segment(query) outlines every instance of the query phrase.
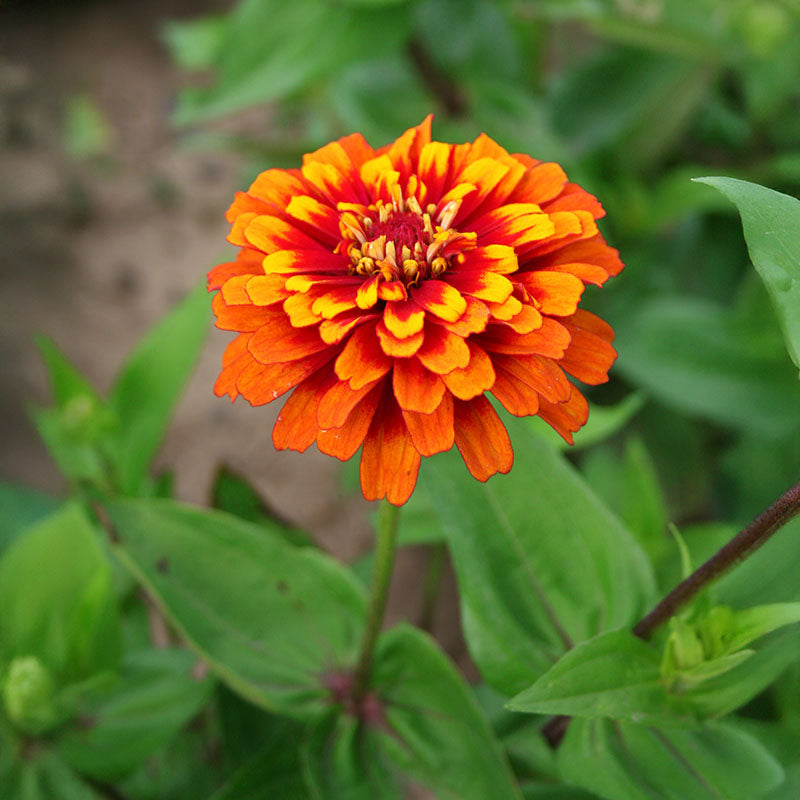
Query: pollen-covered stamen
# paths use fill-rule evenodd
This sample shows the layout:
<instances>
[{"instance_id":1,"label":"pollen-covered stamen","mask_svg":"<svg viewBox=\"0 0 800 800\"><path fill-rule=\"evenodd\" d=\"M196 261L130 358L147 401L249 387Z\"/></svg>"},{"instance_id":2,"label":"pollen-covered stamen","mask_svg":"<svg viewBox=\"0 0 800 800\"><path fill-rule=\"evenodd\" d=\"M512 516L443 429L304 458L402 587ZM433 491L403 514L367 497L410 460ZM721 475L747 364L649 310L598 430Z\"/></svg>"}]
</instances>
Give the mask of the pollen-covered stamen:
<instances>
[{"instance_id":1,"label":"pollen-covered stamen","mask_svg":"<svg viewBox=\"0 0 800 800\"><path fill-rule=\"evenodd\" d=\"M381 273L386 280L401 280L408 286L415 286L427 278L437 278L450 269L462 251L475 247L476 235L472 233L462 233L450 227L460 207L460 200L449 201L439 209L433 204L428 204L424 210L415 195L404 199L400 186L396 184L391 187L391 202L387 203L381 200L367 207L341 206L340 228L343 241L336 251L346 252L350 259L349 273L367 277Z\"/></svg>"}]
</instances>

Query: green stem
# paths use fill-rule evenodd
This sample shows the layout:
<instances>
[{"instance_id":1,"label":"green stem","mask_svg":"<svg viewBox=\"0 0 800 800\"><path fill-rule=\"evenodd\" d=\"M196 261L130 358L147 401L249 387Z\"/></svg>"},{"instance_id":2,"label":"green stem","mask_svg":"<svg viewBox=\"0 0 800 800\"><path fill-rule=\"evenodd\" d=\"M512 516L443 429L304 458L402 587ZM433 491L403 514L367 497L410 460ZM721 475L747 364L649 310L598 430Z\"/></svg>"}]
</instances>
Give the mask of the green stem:
<instances>
[{"instance_id":1,"label":"green stem","mask_svg":"<svg viewBox=\"0 0 800 800\"><path fill-rule=\"evenodd\" d=\"M352 694L353 701L357 703L362 700L368 690L375 646L382 625L395 556L399 513L399 508L384 500L381 504L379 512L374 570L366 624L358 661L355 669Z\"/></svg>"}]
</instances>

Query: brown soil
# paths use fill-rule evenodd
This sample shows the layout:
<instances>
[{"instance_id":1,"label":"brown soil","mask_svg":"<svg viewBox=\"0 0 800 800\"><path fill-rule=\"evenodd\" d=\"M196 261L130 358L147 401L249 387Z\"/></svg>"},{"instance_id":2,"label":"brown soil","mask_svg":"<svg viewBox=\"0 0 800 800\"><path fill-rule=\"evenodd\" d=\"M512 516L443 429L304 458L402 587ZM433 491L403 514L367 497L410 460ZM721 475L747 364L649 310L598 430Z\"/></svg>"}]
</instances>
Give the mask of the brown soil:
<instances>
[{"instance_id":1,"label":"brown soil","mask_svg":"<svg viewBox=\"0 0 800 800\"><path fill-rule=\"evenodd\" d=\"M187 18L231 4L217 0L128 0L60 3L17 0L0 11L0 175L0 263L5 301L0 330L3 379L0 388L0 477L56 492L65 488L25 413L26 403L48 401L45 374L32 340L37 332L52 336L78 368L105 390L129 348L177 299L197 284L212 265L226 255L224 210L244 180L242 162L232 154L182 149L167 121L180 80L157 36L164 19ZM359 497L344 497L339 488L339 463L316 452L276 453L269 436L278 408L253 409L241 401L231 405L210 392L229 335L214 330L178 410L158 463L174 468L179 498L204 503L216 468L223 462L249 478L278 512L311 531L321 545L347 561L365 551L371 544L367 505ZM64 151L64 116L68 101L77 93L86 93L102 112L113 130L113 147L106 158L91 161L71 159ZM427 555L421 548L402 551L393 587L389 619L419 616L421 579ZM438 610L434 631L447 648L463 661L452 575L444 588L448 599ZM234 123L258 130L269 124L268 111L257 111Z\"/></svg>"}]
</instances>

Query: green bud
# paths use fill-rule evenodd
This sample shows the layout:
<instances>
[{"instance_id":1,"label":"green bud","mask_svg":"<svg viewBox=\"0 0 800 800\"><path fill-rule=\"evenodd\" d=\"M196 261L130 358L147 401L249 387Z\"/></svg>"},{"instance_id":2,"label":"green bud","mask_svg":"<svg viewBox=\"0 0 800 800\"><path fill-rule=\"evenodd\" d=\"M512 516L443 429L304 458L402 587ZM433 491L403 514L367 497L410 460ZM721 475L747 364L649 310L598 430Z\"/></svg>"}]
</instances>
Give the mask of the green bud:
<instances>
[{"instance_id":1,"label":"green bud","mask_svg":"<svg viewBox=\"0 0 800 800\"><path fill-rule=\"evenodd\" d=\"M728 606L720 605L711 609L698 625L698 632L703 644L707 660L715 658L725 653L727 649L727 643L733 631L734 623L734 611Z\"/></svg>"},{"instance_id":2,"label":"green bud","mask_svg":"<svg viewBox=\"0 0 800 800\"><path fill-rule=\"evenodd\" d=\"M23 732L33 735L44 733L58 722L58 717L55 699L56 690L51 674L35 656L26 656L12 660L7 670L2 689L2 698L7 715L11 722Z\"/></svg>"},{"instance_id":3,"label":"green bud","mask_svg":"<svg viewBox=\"0 0 800 800\"><path fill-rule=\"evenodd\" d=\"M683 670L691 669L704 662L704 653L703 646L694 627L674 617L670 622L671 632L667 641L662 664L662 674L670 675Z\"/></svg>"}]
</instances>

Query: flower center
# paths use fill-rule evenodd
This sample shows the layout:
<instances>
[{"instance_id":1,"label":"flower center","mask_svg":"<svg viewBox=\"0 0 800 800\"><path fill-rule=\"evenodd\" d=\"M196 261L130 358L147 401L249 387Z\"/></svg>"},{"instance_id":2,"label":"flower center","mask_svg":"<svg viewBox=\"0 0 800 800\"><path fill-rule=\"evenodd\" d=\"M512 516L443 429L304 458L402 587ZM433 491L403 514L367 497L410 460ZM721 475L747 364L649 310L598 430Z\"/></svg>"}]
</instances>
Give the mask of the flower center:
<instances>
[{"instance_id":1,"label":"flower center","mask_svg":"<svg viewBox=\"0 0 800 800\"><path fill-rule=\"evenodd\" d=\"M438 205L430 204L423 210L415 195L404 200L399 185L393 185L391 204L380 200L366 207L358 207L344 204L340 205L340 227L343 238L341 249L351 258L347 273L369 277L380 273L386 281L401 280L408 286L415 286L426 278L437 278L462 259L462 250L475 248L476 234L462 233L450 227L460 205L459 199Z\"/></svg>"}]
</instances>

